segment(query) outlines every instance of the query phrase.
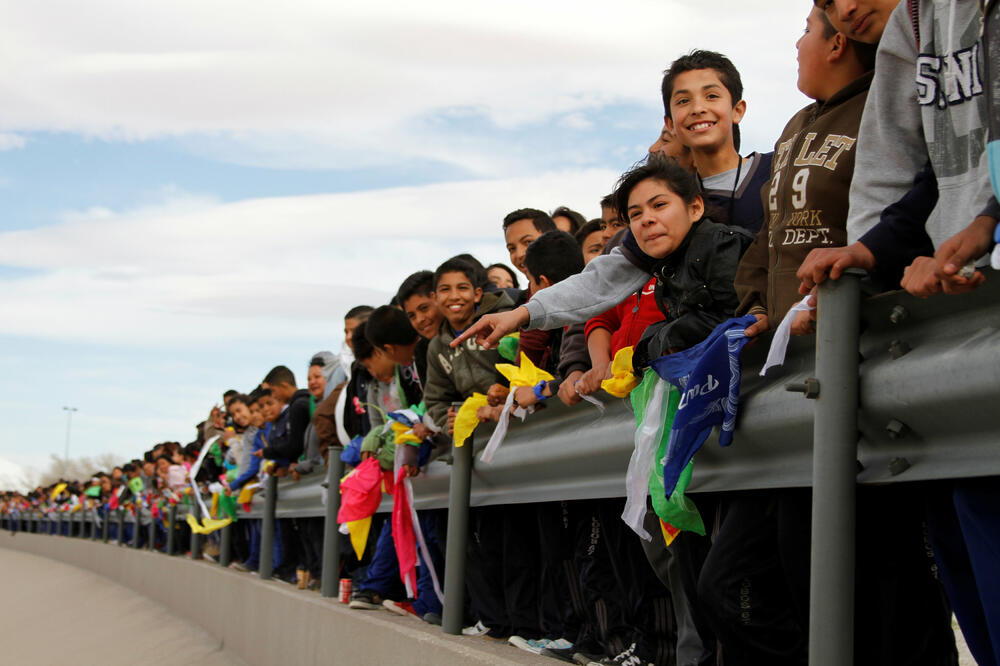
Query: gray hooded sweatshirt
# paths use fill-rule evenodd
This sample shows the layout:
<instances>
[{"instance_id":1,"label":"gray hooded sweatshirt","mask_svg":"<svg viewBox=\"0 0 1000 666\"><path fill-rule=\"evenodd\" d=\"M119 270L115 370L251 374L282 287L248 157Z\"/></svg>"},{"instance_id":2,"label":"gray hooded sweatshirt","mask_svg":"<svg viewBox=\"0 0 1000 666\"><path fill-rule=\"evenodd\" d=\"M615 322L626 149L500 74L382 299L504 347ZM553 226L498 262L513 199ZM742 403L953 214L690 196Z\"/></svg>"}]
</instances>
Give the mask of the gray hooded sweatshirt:
<instances>
[{"instance_id":1,"label":"gray hooded sweatshirt","mask_svg":"<svg viewBox=\"0 0 1000 666\"><path fill-rule=\"evenodd\" d=\"M985 149L987 138L987 110L980 43L981 16L977 0L919 0L919 49L905 1L899 3L888 21L878 49L875 73L860 126L855 170L850 192L850 209L847 224L849 244L856 241L878 223L882 209L903 197L912 185L914 177L930 159L941 195L925 226L935 247L968 225L991 204L991 190Z\"/></svg>"}]
</instances>

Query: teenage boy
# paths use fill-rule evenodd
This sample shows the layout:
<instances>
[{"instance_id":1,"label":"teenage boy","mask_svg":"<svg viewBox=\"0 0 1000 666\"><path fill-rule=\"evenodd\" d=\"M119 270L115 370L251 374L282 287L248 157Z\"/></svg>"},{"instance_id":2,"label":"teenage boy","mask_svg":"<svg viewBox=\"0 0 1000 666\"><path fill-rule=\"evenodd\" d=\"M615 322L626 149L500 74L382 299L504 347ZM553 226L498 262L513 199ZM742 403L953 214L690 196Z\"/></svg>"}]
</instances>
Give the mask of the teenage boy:
<instances>
[{"instance_id":1,"label":"teenage boy","mask_svg":"<svg viewBox=\"0 0 1000 666\"><path fill-rule=\"evenodd\" d=\"M261 384L262 388L269 389L272 397L285 406L275 423L271 434L270 443L259 453L263 458L279 461L281 467L287 467L290 462L297 461L303 452L305 431L310 422L310 395L308 389L297 389L293 371L285 366L275 366L266 376Z\"/></svg>"},{"instance_id":2,"label":"teenage boy","mask_svg":"<svg viewBox=\"0 0 1000 666\"><path fill-rule=\"evenodd\" d=\"M664 123L666 129L677 137L679 143L690 149L690 159L698 176L706 205L719 207L725 214L713 213L714 221L743 227L755 234L763 222L763 212L758 195L769 174L772 154L752 154L746 158L739 156L739 123L745 115L747 104L742 98L743 88L739 72L728 58L716 52L696 50L674 61L664 75L661 86L665 114Z\"/></svg>"},{"instance_id":3,"label":"teenage boy","mask_svg":"<svg viewBox=\"0 0 1000 666\"><path fill-rule=\"evenodd\" d=\"M530 208L514 210L503 219L503 228L507 250L512 264L516 269L524 273L523 261L527 247L543 233L558 229L551 217L543 211Z\"/></svg>"}]
</instances>

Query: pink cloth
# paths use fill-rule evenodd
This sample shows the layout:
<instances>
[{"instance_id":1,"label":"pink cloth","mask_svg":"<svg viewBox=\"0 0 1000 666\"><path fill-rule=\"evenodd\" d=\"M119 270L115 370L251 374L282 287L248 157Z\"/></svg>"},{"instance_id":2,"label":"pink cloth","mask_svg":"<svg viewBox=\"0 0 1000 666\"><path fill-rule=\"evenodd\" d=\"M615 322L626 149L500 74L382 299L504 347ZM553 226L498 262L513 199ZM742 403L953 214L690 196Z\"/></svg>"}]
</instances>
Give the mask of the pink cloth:
<instances>
[{"instance_id":1,"label":"pink cloth","mask_svg":"<svg viewBox=\"0 0 1000 666\"><path fill-rule=\"evenodd\" d=\"M406 585L407 593L413 598L417 598L417 576L416 572L417 562L416 539L408 494L403 482L406 474L405 469L401 468L398 473L395 483L398 492L394 492L394 498L392 514L392 535L397 555L401 580Z\"/></svg>"},{"instance_id":2,"label":"pink cloth","mask_svg":"<svg viewBox=\"0 0 1000 666\"><path fill-rule=\"evenodd\" d=\"M386 481L386 491L392 493L392 479L391 472L383 473L376 458L370 457L358 465L353 472L343 479L340 484L341 496L341 503L337 518L339 524L356 521L373 515L377 509L381 499L383 481Z\"/></svg>"}]
</instances>

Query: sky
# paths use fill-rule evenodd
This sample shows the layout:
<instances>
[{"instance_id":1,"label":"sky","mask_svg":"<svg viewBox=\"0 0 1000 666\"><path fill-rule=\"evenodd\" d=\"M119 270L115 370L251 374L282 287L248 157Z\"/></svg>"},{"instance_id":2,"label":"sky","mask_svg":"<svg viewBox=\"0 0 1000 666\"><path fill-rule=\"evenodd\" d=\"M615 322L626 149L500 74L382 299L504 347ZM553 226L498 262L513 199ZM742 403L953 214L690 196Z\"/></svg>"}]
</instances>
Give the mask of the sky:
<instances>
[{"instance_id":1,"label":"sky","mask_svg":"<svg viewBox=\"0 0 1000 666\"><path fill-rule=\"evenodd\" d=\"M504 214L517 208L570 206L592 219L621 172L643 157L662 127L661 75L672 59L696 47L725 52L741 71L749 109L742 123L743 153L770 150L788 118L809 101L796 90L795 45L811 2L619 0L615 3L524 2L480 3L435 0L410 6L378 1L200 2L141 3L114 1L28 3L0 0L0 326L0 460L38 470L67 446L67 406L73 406L70 457L115 453L127 461L163 440L192 441L197 424L226 389L251 390L275 364L286 364L303 379L312 354L341 348L344 311L357 304L385 304L405 276L467 251L486 264L507 260L500 226Z\"/></svg>"}]
</instances>

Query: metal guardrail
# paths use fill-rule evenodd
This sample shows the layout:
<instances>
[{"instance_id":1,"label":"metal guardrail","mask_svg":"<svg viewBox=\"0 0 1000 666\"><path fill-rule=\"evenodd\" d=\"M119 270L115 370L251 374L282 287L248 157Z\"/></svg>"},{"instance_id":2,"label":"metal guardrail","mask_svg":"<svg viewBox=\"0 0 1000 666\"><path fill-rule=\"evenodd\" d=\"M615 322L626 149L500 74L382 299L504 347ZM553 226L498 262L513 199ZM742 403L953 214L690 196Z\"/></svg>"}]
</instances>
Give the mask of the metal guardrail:
<instances>
[{"instance_id":1,"label":"metal guardrail","mask_svg":"<svg viewBox=\"0 0 1000 666\"><path fill-rule=\"evenodd\" d=\"M810 636L810 664L848 664L852 658L853 602L854 498L855 485L1000 475L1000 445L991 418L1000 395L1000 277L989 270L986 285L969 295L922 300L897 292L859 303L858 275L823 285L819 293L819 328L816 339L793 338L783 367L770 370L766 379L757 375L770 341L766 337L744 350L740 415L733 445L722 449L713 435L698 453L689 494L747 489L812 486L814 494ZM417 509L449 507L443 628L450 634L461 630L468 506L624 496L624 474L633 447L634 419L625 401L603 396L607 408L603 416L585 403L570 410L553 401L523 424L514 421L492 464L473 464L473 446L453 449L447 460L434 460L414 482ZM334 485L343 471L338 459L325 476L313 474L300 481L269 479L267 492L256 494L249 517L264 518L260 574L266 578L274 518L325 516L323 596L334 596L340 537L331 523L340 497L333 491L325 508L321 500L323 483ZM786 384L805 385L807 379L818 380L819 392L816 401L787 391ZM484 443L490 431L483 425L475 438ZM174 530L169 530L166 550L172 555ZM177 521L177 507L171 507L171 526ZM387 500L379 510L391 510Z\"/></svg>"}]
</instances>

